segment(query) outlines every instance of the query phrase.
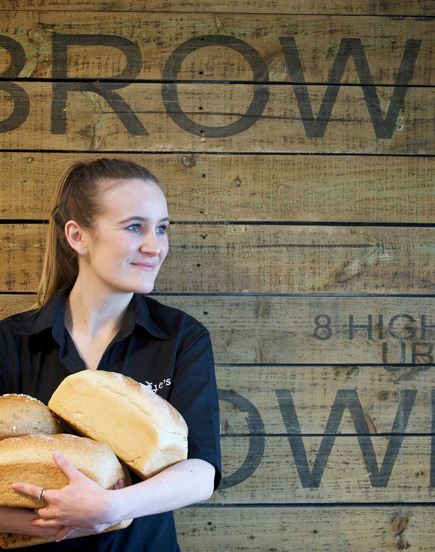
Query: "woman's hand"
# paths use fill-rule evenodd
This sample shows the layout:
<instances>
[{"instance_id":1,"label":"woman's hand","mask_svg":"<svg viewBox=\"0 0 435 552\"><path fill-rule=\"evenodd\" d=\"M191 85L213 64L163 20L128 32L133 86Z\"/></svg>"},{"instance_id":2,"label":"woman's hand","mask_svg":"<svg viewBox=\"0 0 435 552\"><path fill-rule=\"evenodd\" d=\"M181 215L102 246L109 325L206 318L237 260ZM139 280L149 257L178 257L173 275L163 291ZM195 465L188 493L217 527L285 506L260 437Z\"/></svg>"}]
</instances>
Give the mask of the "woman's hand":
<instances>
[{"instance_id":1,"label":"woman's hand","mask_svg":"<svg viewBox=\"0 0 435 552\"><path fill-rule=\"evenodd\" d=\"M56 464L69 480L69 484L61 489L47 490L44 495L44 500L48 506L34 510L38 517L30 523L36 527L57 529L56 540L60 540L68 536L79 536L92 533L98 533L117 523L109 521L109 491L102 488L96 483L84 475L78 470L64 457L60 453L54 452L53 457ZM14 483L11 487L15 490L29 495L38 498L41 491L41 486L27 483ZM119 481L113 488L118 489L123 487L123 482Z\"/></svg>"}]
</instances>

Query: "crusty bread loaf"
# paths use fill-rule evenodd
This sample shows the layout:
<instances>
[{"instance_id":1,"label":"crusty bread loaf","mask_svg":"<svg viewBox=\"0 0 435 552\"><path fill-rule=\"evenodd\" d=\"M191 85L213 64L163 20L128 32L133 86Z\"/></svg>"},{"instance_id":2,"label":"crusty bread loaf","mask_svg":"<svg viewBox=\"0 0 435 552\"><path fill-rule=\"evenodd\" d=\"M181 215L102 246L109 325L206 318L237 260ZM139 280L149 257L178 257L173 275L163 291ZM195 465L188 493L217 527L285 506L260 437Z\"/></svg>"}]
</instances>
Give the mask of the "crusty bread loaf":
<instances>
[{"instance_id":1,"label":"crusty bread loaf","mask_svg":"<svg viewBox=\"0 0 435 552\"><path fill-rule=\"evenodd\" d=\"M15 549L48 543L54 541L54 539L47 539L42 537L10 533L0 533L0 548L5 549ZM131 524L132 520L124 520L109 528L103 531L104 533L125 528ZM67 541L69 539L75 537L67 537Z\"/></svg>"},{"instance_id":2,"label":"crusty bread loaf","mask_svg":"<svg viewBox=\"0 0 435 552\"><path fill-rule=\"evenodd\" d=\"M68 479L59 469L54 462L52 455L54 451L60 452L80 471L106 489L112 488L120 479L124 479L125 486L131 483L128 471L124 469L115 454L105 445L86 438L68 434L52 435L31 434L24 436L0 440L0 505L5 506L39 508L45 506L45 502L15 491L11 489L11 484L18 481L33 483L48 489L55 489L60 488L68 484ZM54 540L40 537L10 533L0 533L0 547L4 549L20 548L50 542ZM125 520L111 527L105 531L111 531L124 528L130 524L132 520Z\"/></svg>"},{"instance_id":3,"label":"crusty bread loaf","mask_svg":"<svg viewBox=\"0 0 435 552\"><path fill-rule=\"evenodd\" d=\"M136 473L143 478L147 478L167 467L187 457L187 426L181 414L166 401L154 393L150 388L128 377L115 373L96 370L85 370L69 376L63 380L50 399L48 406L79 433L106 444Z\"/></svg>"},{"instance_id":4,"label":"crusty bread loaf","mask_svg":"<svg viewBox=\"0 0 435 552\"><path fill-rule=\"evenodd\" d=\"M15 482L26 482L35 484L48 489L58 489L68 484L68 479L55 464L52 456L54 451L60 452L81 472L104 488L108 489L113 487L120 479L125 479L125 472L118 459L108 446L90 439L73 435L63 434L53 436L31 434L23 436L5 439L0 442L0 505L7 506L35 508L43 507L45 503L27 495L14 491L10 485Z\"/></svg>"},{"instance_id":5,"label":"crusty bread loaf","mask_svg":"<svg viewBox=\"0 0 435 552\"><path fill-rule=\"evenodd\" d=\"M0 397L0 440L11 437L17 437L21 435L32 434L46 434L50 435L67 432L67 430L63 423L55 416L45 404L33 397L23 394L5 394Z\"/></svg>"}]
</instances>

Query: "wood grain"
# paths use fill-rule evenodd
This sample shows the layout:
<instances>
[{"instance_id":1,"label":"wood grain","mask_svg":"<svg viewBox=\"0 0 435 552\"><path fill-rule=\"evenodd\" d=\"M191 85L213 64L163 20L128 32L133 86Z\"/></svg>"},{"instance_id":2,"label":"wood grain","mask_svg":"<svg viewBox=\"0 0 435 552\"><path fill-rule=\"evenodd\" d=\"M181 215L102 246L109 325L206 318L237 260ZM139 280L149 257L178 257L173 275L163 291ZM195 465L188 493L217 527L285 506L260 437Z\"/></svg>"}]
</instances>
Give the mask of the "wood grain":
<instances>
[{"instance_id":1,"label":"wood grain","mask_svg":"<svg viewBox=\"0 0 435 552\"><path fill-rule=\"evenodd\" d=\"M222 435L243 435L263 432L269 435L286 434L287 430L280 409L283 404L278 399L280 391L284 389L284 397L291 396L299 422L301 431L305 435L324 434L335 406L345 401L347 405L338 428L339 434L348 435L363 431L361 427L366 425L366 432L374 435L395 433L420 434L431 434L432 389L435 389L435 373L433 368L416 367L328 366L280 366L218 365L215 370L221 395L220 416ZM410 415L405 427L396 427L394 423L401 407L410 401ZM248 422L249 408L255 408L262 420ZM361 425L356 427L355 419ZM359 412L355 407L360 406Z\"/></svg>"},{"instance_id":2,"label":"wood grain","mask_svg":"<svg viewBox=\"0 0 435 552\"><path fill-rule=\"evenodd\" d=\"M20 126L0 134L0 148L17 150L130 151L178 152L183 151L218 152L390 154L422 155L434 152L435 139L433 133L434 102L435 88L421 87L408 88L403 110L398 116L391 139L377 139L362 88L358 86L341 87L329 121L321 138L308 135L303 123L308 124L309 118L302 118L292 86L281 85L269 86L269 100L260 104L253 102L254 84L177 84L179 107L172 105L174 119L187 114L186 123L191 130L184 130L170 118L163 104L160 84L133 83L117 90L116 108L127 123L129 130L99 93L83 91L67 93L67 103L52 102L52 85L44 82L21 82L12 84L20 87L18 91L17 109L20 114L27 96L29 104L29 114ZM7 120L12 114L15 105L9 93L0 89L0 121ZM326 86L307 86L315 118L326 93ZM384 116L390 104L392 90L388 87L376 87ZM57 130L65 116L66 120L65 134L53 134L53 124ZM149 135L133 135L132 131L139 132L137 125L141 125ZM248 112L251 105L259 113L251 116ZM130 110L134 113L134 124Z\"/></svg>"},{"instance_id":3,"label":"wood grain","mask_svg":"<svg viewBox=\"0 0 435 552\"><path fill-rule=\"evenodd\" d=\"M95 0L76 0L72 2L65 0L3 0L0 4L0 9L20 9L39 10L44 9L58 11L113 11L117 13L126 11L141 12L145 11L168 12L182 12L193 13L200 12L293 14L301 14L320 13L350 15L355 14L364 15L368 14L414 16L428 16L433 15L433 7L430 0L410 0L406 2L402 0L389 0L385 2L379 2L375 0L355 0L351 2L343 0L241 0L236 3L226 0L203 0L199 3L194 0L148 0L145 7L142 0Z\"/></svg>"},{"instance_id":4,"label":"wood grain","mask_svg":"<svg viewBox=\"0 0 435 552\"><path fill-rule=\"evenodd\" d=\"M2 14L0 33L18 42L24 50L27 61L18 73L14 72L14 78L32 78L51 79L55 74L53 64L58 58L57 47L53 41L53 32L63 35L101 35L100 45L69 45L67 53L68 67L63 78L117 79L130 66L132 79L162 80L167 62L174 51L188 41L197 39L195 49L180 63L176 74L171 74L171 78L186 81L250 81L295 82L300 80L290 75L281 39L291 37L295 40L303 69L305 82L316 84L332 83L395 84L408 39L419 42L417 59L409 85L434 85L435 77L432 67L435 22L430 19L364 17L363 24L360 16L301 15L283 16L256 13L230 14L218 13L214 8L212 13L164 13L120 12L114 17L110 11L93 12L85 11L65 12L60 19L57 12L31 11L19 12L15 10ZM360 67L366 63L370 69L370 78L366 71L358 73L353 59L348 60L343 74L339 79L332 77L331 70L342 40L350 38L360 41L361 48L354 51ZM11 61L6 50L0 48L0 67L8 67ZM130 41L135 46L126 52L120 49L121 43L117 37ZM224 44L212 44L222 39Z\"/></svg>"},{"instance_id":5,"label":"wood grain","mask_svg":"<svg viewBox=\"0 0 435 552\"><path fill-rule=\"evenodd\" d=\"M174 221L271 221L397 223L431 223L433 219L433 206L435 199L433 176L435 159L431 157L399 157L366 156L359 158L349 156L309 155L210 155L193 154L116 154L117 157L137 162L149 168L164 185L171 217ZM93 159L105 154L97 153L84 155L63 153L15 152L0 152L0 219L40 220L49 218L50 202L46 199L51 198L62 169L78 158Z\"/></svg>"},{"instance_id":6,"label":"wood grain","mask_svg":"<svg viewBox=\"0 0 435 552\"><path fill-rule=\"evenodd\" d=\"M390 437L372 436L365 440L366 460L361 452L357 437L347 436L336 436L328 457L320 449L322 438L303 436L303 446L306 452L307 471L312 471L315 461L326 464L319 481L304 489L297 469L304 467L296 463L287 436L264 437L264 452L259 446L263 439L251 436L252 446L249 466L245 461L249 452L249 437L221 437L223 455L223 477L233 476L241 482L231 487L218 489L209 502L215 504L293 504L358 503L435 502L435 490L430 484L431 450L431 436L405 436L394 462L388 458L386 462L391 473L384 486L375 486L371 483L384 461ZM369 446L373 447L374 455L369 464L370 473L366 466ZM237 478L234 474L239 470L243 470Z\"/></svg>"},{"instance_id":7,"label":"wood grain","mask_svg":"<svg viewBox=\"0 0 435 552\"><path fill-rule=\"evenodd\" d=\"M216 293L220 292L247 293L424 293L434 289L433 268L435 264L432 228L409 228L405 234L401 228L375 227L312 227L285 225L220 225L180 224L173 226L170 233L171 251L159 276L155 291L177 293ZM36 292L40 272L45 239L46 226L38 224L2 224L0 228L0 292Z\"/></svg>"},{"instance_id":8,"label":"wood grain","mask_svg":"<svg viewBox=\"0 0 435 552\"><path fill-rule=\"evenodd\" d=\"M243 507L215 508L193 507L180 510L175 513L177 529L181 548L194 552L204 552L204 545L208 552L267 552L303 550L313 552L330 552L332 543L335 552L386 552L405 550L414 548L422 552L432 552L435 537L433 506L377 506L355 507L350 506L284 507Z\"/></svg>"},{"instance_id":9,"label":"wood grain","mask_svg":"<svg viewBox=\"0 0 435 552\"><path fill-rule=\"evenodd\" d=\"M57 178L65 163L78 156L120 156L140 162L154 171L166 187L171 217L171 253L157 282L155 299L190 313L209 328L213 344L220 399L224 479L220 488L207 503L175 512L181 549L193 552L348 552L434 549L435 357L433 206L434 98L434 8L430 0L307 0L205 0L199 3L192 0L0 0L0 220L0 318L31 307L41 264L46 219ZM99 45L69 45L62 59L60 41L65 34L94 36ZM398 104L400 111L387 130L386 120ZM340 59L345 44L355 53ZM330 83L342 83L336 97ZM178 54L185 58L168 68Z\"/></svg>"},{"instance_id":10,"label":"wood grain","mask_svg":"<svg viewBox=\"0 0 435 552\"><path fill-rule=\"evenodd\" d=\"M330 296L273 296L191 295L156 295L162 303L184 310L202 322L210 329L217 363L246 364L336 365L341 366L375 364L385 365L392 370L402 363L416 365L423 371L434 365L435 320L433 319L434 297L408 297L382 296L376 297ZM34 302L34 295L2 294L0 298L0 318L28 309ZM325 315L330 318L331 337L325 340L328 334L325 328L316 328L316 320L326 324Z\"/></svg>"}]
</instances>

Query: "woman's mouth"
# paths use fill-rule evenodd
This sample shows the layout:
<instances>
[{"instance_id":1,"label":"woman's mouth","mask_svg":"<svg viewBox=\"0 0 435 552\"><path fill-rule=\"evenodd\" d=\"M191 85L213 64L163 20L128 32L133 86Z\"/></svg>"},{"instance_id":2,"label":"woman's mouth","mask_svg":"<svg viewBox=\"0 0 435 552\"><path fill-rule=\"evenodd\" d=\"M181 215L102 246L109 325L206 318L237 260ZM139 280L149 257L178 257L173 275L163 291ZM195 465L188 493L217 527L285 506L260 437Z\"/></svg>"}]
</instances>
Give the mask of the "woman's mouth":
<instances>
[{"instance_id":1,"label":"woman's mouth","mask_svg":"<svg viewBox=\"0 0 435 552\"><path fill-rule=\"evenodd\" d=\"M147 272L151 272L155 270L157 265L153 263L141 262L134 262L136 263L132 263L132 265L140 270Z\"/></svg>"}]
</instances>

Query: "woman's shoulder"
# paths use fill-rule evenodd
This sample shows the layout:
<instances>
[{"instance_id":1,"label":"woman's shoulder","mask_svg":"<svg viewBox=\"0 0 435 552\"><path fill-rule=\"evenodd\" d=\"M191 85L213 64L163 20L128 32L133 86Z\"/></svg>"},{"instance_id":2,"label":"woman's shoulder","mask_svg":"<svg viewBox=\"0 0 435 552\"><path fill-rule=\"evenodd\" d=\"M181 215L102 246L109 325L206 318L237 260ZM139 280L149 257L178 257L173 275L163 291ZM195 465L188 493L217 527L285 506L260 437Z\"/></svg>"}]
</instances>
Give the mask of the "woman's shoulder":
<instances>
[{"instance_id":1,"label":"woman's shoulder","mask_svg":"<svg viewBox=\"0 0 435 552\"><path fill-rule=\"evenodd\" d=\"M24 331L29 328L33 325L38 315L38 309L30 309L32 310L25 311L10 315L1 320L0 321L0 330L4 332L17 332Z\"/></svg>"},{"instance_id":2,"label":"woman's shoulder","mask_svg":"<svg viewBox=\"0 0 435 552\"><path fill-rule=\"evenodd\" d=\"M186 330L187 329L202 333L208 333L207 328L198 320L190 314L178 308L171 306L165 304L153 297L148 296L140 296L146 305L151 319L164 331L169 334L182 329Z\"/></svg>"}]
</instances>

